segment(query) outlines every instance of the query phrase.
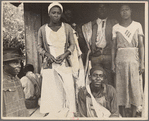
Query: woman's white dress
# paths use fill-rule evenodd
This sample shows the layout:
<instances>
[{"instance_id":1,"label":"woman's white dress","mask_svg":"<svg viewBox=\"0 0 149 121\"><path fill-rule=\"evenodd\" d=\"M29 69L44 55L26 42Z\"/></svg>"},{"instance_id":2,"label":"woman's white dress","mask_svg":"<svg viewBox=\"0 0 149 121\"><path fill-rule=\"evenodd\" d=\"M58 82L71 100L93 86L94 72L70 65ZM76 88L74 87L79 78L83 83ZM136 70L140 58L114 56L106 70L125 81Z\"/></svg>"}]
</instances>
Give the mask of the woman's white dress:
<instances>
[{"instance_id":1,"label":"woman's white dress","mask_svg":"<svg viewBox=\"0 0 149 121\"><path fill-rule=\"evenodd\" d=\"M72 113L76 111L75 102L74 82L73 79L72 75L72 71L71 67L66 67L65 64L65 59L62 64L62 65L54 63L52 63L52 69L42 69L41 72L43 79L42 84L41 99L40 112L43 113L48 113L56 115L60 114L67 117L67 114L65 113L63 114L62 112ZM49 46L50 52L55 58L64 53L64 50L66 41L66 37L65 30L63 22L62 25L58 31L56 32L52 30L48 27L48 25L45 26L46 34L47 41Z\"/></svg>"}]
</instances>

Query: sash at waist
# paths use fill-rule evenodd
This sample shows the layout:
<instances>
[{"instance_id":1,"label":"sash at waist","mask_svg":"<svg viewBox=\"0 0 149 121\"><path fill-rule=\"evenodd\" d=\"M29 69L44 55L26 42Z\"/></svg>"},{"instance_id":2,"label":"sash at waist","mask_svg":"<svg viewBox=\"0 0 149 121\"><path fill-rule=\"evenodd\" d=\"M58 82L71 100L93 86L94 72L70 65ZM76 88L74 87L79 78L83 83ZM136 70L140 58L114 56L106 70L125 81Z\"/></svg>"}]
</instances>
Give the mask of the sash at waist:
<instances>
[{"instance_id":1,"label":"sash at waist","mask_svg":"<svg viewBox=\"0 0 149 121\"><path fill-rule=\"evenodd\" d=\"M125 48L118 48L118 50L138 50L138 48L136 47L129 47Z\"/></svg>"},{"instance_id":2,"label":"sash at waist","mask_svg":"<svg viewBox=\"0 0 149 121\"><path fill-rule=\"evenodd\" d=\"M118 48L117 52L116 61L126 62L130 62L139 61L139 57L138 48L134 47L135 48Z\"/></svg>"}]
</instances>

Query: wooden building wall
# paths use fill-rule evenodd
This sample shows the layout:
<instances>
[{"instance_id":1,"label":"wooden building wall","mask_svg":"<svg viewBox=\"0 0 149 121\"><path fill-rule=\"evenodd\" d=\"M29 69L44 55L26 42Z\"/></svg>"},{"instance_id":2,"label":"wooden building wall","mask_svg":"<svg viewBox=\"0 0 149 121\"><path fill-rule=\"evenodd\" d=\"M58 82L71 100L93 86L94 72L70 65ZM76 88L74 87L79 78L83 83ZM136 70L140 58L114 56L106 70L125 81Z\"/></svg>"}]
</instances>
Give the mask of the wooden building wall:
<instances>
[{"instance_id":1,"label":"wooden building wall","mask_svg":"<svg viewBox=\"0 0 149 121\"><path fill-rule=\"evenodd\" d=\"M27 63L33 64L35 68L35 72L39 72L40 68L39 61L40 60L36 48L36 42L37 38L38 30L41 26L49 21L48 13L47 9L49 4L51 4L48 2L46 3L24 3L24 11L25 29L26 46L27 56ZM97 3L62 3L64 10L68 9L72 10L73 14L73 18L74 22L81 25L91 20L93 20L98 17L97 8L98 7ZM143 3L139 4L137 3L131 5L133 11L132 16L133 14L132 18L136 21L140 22L142 25L144 30L145 22L145 17L144 10L145 4ZM113 4L110 4L111 10L110 8L109 14L111 18L116 18L114 19L120 20L119 11L119 4Z\"/></svg>"},{"instance_id":2,"label":"wooden building wall","mask_svg":"<svg viewBox=\"0 0 149 121\"><path fill-rule=\"evenodd\" d=\"M28 3L30 4L25 3L24 6L24 13L25 29L25 34L26 44L25 42L26 46L26 58L27 64L33 64L35 68L35 72L39 72L40 70L39 66L40 68L39 61L40 61L38 53L37 54L36 43L38 34L38 30L41 26L41 20L42 16L41 12L42 10L40 4L37 4L33 3L35 4Z\"/></svg>"}]
</instances>

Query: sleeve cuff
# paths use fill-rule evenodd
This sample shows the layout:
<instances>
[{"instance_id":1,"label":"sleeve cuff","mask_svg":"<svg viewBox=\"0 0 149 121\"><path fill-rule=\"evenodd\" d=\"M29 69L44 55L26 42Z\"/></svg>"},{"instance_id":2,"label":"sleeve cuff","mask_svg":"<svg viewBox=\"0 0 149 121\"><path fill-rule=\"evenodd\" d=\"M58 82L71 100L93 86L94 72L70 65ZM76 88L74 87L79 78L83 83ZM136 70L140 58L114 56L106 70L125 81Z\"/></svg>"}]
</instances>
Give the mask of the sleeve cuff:
<instances>
[{"instance_id":1,"label":"sleeve cuff","mask_svg":"<svg viewBox=\"0 0 149 121\"><path fill-rule=\"evenodd\" d=\"M116 39L116 36L114 36L113 35L112 40Z\"/></svg>"},{"instance_id":2,"label":"sleeve cuff","mask_svg":"<svg viewBox=\"0 0 149 121\"><path fill-rule=\"evenodd\" d=\"M144 34L138 34L139 36L143 36L144 38Z\"/></svg>"},{"instance_id":3,"label":"sleeve cuff","mask_svg":"<svg viewBox=\"0 0 149 121\"><path fill-rule=\"evenodd\" d=\"M46 51L44 49L42 52L42 56L45 57L46 55L45 56Z\"/></svg>"},{"instance_id":4,"label":"sleeve cuff","mask_svg":"<svg viewBox=\"0 0 149 121\"><path fill-rule=\"evenodd\" d=\"M70 52L70 54L72 54L72 50L69 48L66 50Z\"/></svg>"}]
</instances>

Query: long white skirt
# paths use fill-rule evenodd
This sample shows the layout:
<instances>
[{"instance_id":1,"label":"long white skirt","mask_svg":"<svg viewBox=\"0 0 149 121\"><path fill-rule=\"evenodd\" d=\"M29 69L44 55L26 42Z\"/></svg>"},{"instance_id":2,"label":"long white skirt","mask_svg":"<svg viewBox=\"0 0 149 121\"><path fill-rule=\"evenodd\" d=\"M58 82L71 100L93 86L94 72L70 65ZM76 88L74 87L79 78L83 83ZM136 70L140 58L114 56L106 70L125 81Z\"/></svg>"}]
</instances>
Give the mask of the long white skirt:
<instances>
[{"instance_id":1,"label":"long white skirt","mask_svg":"<svg viewBox=\"0 0 149 121\"><path fill-rule=\"evenodd\" d=\"M74 84L73 78L72 76L72 72L70 67L59 66L59 67L51 69L42 69L41 72L43 79L42 84L41 99L40 112L43 113L47 113L56 114L63 111L67 111L65 110L67 109L72 113L76 111L75 99Z\"/></svg>"}]
</instances>

